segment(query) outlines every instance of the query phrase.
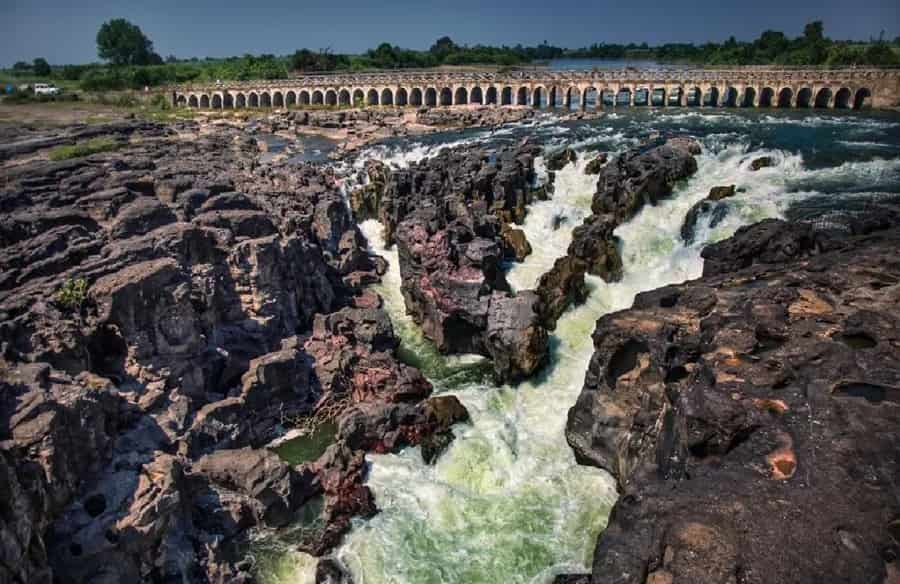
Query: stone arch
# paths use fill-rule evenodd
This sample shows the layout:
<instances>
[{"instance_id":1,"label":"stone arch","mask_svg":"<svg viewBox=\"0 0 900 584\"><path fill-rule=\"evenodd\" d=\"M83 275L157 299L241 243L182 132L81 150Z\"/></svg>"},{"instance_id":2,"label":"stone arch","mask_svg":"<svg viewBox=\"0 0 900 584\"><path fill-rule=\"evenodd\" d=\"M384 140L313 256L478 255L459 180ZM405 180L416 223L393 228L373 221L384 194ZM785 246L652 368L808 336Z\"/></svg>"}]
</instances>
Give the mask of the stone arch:
<instances>
[{"instance_id":1,"label":"stone arch","mask_svg":"<svg viewBox=\"0 0 900 584\"><path fill-rule=\"evenodd\" d=\"M283 94L279 91L277 91L272 94L272 105L275 107L284 107L284 99Z\"/></svg>"},{"instance_id":2,"label":"stone arch","mask_svg":"<svg viewBox=\"0 0 900 584\"><path fill-rule=\"evenodd\" d=\"M362 89L356 89L353 93L353 103L354 107L360 107L364 105L366 96Z\"/></svg>"},{"instance_id":3,"label":"stone arch","mask_svg":"<svg viewBox=\"0 0 900 584\"><path fill-rule=\"evenodd\" d=\"M501 105L512 105L513 101L512 88L508 86L502 89L501 94Z\"/></svg>"},{"instance_id":4,"label":"stone arch","mask_svg":"<svg viewBox=\"0 0 900 584\"><path fill-rule=\"evenodd\" d=\"M196 95L190 95L188 99L188 106L194 108L198 108L199 106L199 101Z\"/></svg>"},{"instance_id":5,"label":"stone arch","mask_svg":"<svg viewBox=\"0 0 900 584\"><path fill-rule=\"evenodd\" d=\"M310 92L306 90L301 90L298 96L299 104L302 105L309 105L311 102L311 97Z\"/></svg>"},{"instance_id":6,"label":"stone arch","mask_svg":"<svg viewBox=\"0 0 900 584\"><path fill-rule=\"evenodd\" d=\"M468 92L465 87L458 87L455 92L453 101L454 105L468 105Z\"/></svg>"},{"instance_id":7,"label":"stone arch","mask_svg":"<svg viewBox=\"0 0 900 584\"><path fill-rule=\"evenodd\" d=\"M633 103L632 91L630 87L623 87L619 89L616 95L616 106L626 105L631 106Z\"/></svg>"},{"instance_id":8,"label":"stone arch","mask_svg":"<svg viewBox=\"0 0 900 584\"><path fill-rule=\"evenodd\" d=\"M853 102L853 109L858 110L869 107L871 107L871 99L872 95L869 88L864 87L857 90Z\"/></svg>"},{"instance_id":9,"label":"stone arch","mask_svg":"<svg viewBox=\"0 0 900 584\"><path fill-rule=\"evenodd\" d=\"M791 103L793 96L793 91L790 87L785 87L780 90L778 94L777 107L782 108L787 108L791 107Z\"/></svg>"},{"instance_id":10,"label":"stone arch","mask_svg":"<svg viewBox=\"0 0 900 584\"><path fill-rule=\"evenodd\" d=\"M686 98L686 105L692 107L697 107L701 105L702 101L702 91L699 87L695 86L688 90Z\"/></svg>"},{"instance_id":11,"label":"stone arch","mask_svg":"<svg viewBox=\"0 0 900 584\"><path fill-rule=\"evenodd\" d=\"M740 106L746 108L755 106L756 92L755 88L751 87L746 87L741 101Z\"/></svg>"},{"instance_id":12,"label":"stone arch","mask_svg":"<svg viewBox=\"0 0 900 584\"><path fill-rule=\"evenodd\" d=\"M667 93L665 88L661 87L653 89L649 97L649 101L648 105L655 106L658 104L660 106L665 106L666 104Z\"/></svg>"},{"instance_id":13,"label":"stone arch","mask_svg":"<svg viewBox=\"0 0 900 584\"><path fill-rule=\"evenodd\" d=\"M262 92L260 95L260 103L261 107L268 108L272 106L272 102L271 95L267 92Z\"/></svg>"},{"instance_id":14,"label":"stone arch","mask_svg":"<svg viewBox=\"0 0 900 584\"><path fill-rule=\"evenodd\" d=\"M492 105L496 105L499 103L498 96L498 92L497 88L493 86L489 86L485 93L485 104Z\"/></svg>"},{"instance_id":15,"label":"stone arch","mask_svg":"<svg viewBox=\"0 0 900 584\"><path fill-rule=\"evenodd\" d=\"M377 90L373 88L368 90L366 97L366 105L372 106L373 105L379 105L379 94Z\"/></svg>"},{"instance_id":16,"label":"stone arch","mask_svg":"<svg viewBox=\"0 0 900 584\"><path fill-rule=\"evenodd\" d=\"M737 106L738 97L738 93L737 89L732 86L728 86L725 90L722 100L722 106L724 107L733 108Z\"/></svg>"},{"instance_id":17,"label":"stone arch","mask_svg":"<svg viewBox=\"0 0 900 584\"><path fill-rule=\"evenodd\" d=\"M565 104L567 109L571 110L576 109L579 107L581 100L581 92L576 86L572 86L567 89L566 93Z\"/></svg>"},{"instance_id":18,"label":"stone arch","mask_svg":"<svg viewBox=\"0 0 900 584\"><path fill-rule=\"evenodd\" d=\"M633 105L638 106L643 106L649 104L649 90L645 87L636 87L633 92L634 95L633 100Z\"/></svg>"},{"instance_id":19,"label":"stone arch","mask_svg":"<svg viewBox=\"0 0 900 584\"><path fill-rule=\"evenodd\" d=\"M234 98L231 94L226 92L223 96L223 107L229 109L234 109Z\"/></svg>"},{"instance_id":20,"label":"stone arch","mask_svg":"<svg viewBox=\"0 0 900 584\"><path fill-rule=\"evenodd\" d=\"M836 92L834 100L834 107L838 109L848 109L850 106L850 101L851 93L849 88L843 87Z\"/></svg>"},{"instance_id":21,"label":"stone arch","mask_svg":"<svg viewBox=\"0 0 900 584\"><path fill-rule=\"evenodd\" d=\"M804 87L799 90L797 94L796 107L803 108L810 108L812 101L812 91L809 87Z\"/></svg>"},{"instance_id":22,"label":"stone arch","mask_svg":"<svg viewBox=\"0 0 900 584\"><path fill-rule=\"evenodd\" d=\"M202 94L199 100L199 104L201 109L209 109L210 105L210 100L208 95L204 94Z\"/></svg>"},{"instance_id":23,"label":"stone arch","mask_svg":"<svg viewBox=\"0 0 900 584\"><path fill-rule=\"evenodd\" d=\"M816 93L816 99L813 103L813 107L828 107L828 104L831 103L831 91L828 87L824 87Z\"/></svg>"},{"instance_id":24,"label":"stone arch","mask_svg":"<svg viewBox=\"0 0 900 584\"><path fill-rule=\"evenodd\" d=\"M517 91L517 95L516 104L521 106L528 105L528 88L523 86Z\"/></svg>"},{"instance_id":25,"label":"stone arch","mask_svg":"<svg viewBox=\"0 0 900 584\"><path fill-rule=\"evenodd\" d=\"M615 107L617 104L617 91L608 88L604 88L599 91L594 99L597 107ZM587 94L584 98L586 103L588 100ZM586 94L592 89L588 88L585 92Z\"/></svg>"},{"instance_id":26,"label":"stone arch","mask_svg":"<svg viewBox=\"0 0 900 584\"><path fill-rule=\"evenodd\" d=\"M242 93L238 93L235 97L235 106L238 108L245 108L247 105L247 101L245 95Z\"/></svg>"},{"instance_id":27,"label":"stone arch","mask_svg":"<svg viewBox=\"0 0 900 584\"><path fill-rule=\"evenodd\" d=\"M254 108L259 107L259 96L254 92L250 92L248 96L248 107Z\"/></svg>"},{"instance_id":28,"label":"stone arch","mask_svg":"<svg viewBox=\"0 0 900 584\"><path fill-rule=\"evenodd\" d=\"M709 107L714 107L718 106L719 100L719 89L713 85L704 96L702 105Z\"/></svg>"},{"instance_id":29,"label":"stone arch","mask_svg":"<svg viewBox=\"0 0 900 584\"><path fill-rule=\"evenodd\" d=\"M438 97L436 88L432 87L428 87L425 92L425 105L428 107L435 107L437 104L437 99Z\"/></svg>"},{"instance_id":30,"label":"stone arch","mask_svg":"<svg viewBox=\"0 0 900 584\"><path fill-rule=\"evenodd\" d=\"M312 94L312 105L324 105L324 93L320 90L314 90Z\"/></svg>"},{"instance_id":31,"label":"stone arch","mask_svg":"<svg viewBox=\"0 0 900 584\"><path fill-rule=\"evenodd\" d=\"M187 99L185 95L183 94L178 94L175 101L177 107L186 107L187 105Z\"/></svg>"},{"instance_id":32,"label":"stone arch","mask_svg":"<svg viewBox=\"0 0 900 584\"><path fill-rule=\"evenodd\" d=\"M345 88L341 89L338 95L338 104L341 106L351 106L351 95L349 90Z\"/></svg>"},{"instance_id":33,"label":"stone arch","mask_svg":"<svg viewBox=\"0 0 900 584\"><path fill-rule=\"evenodd\" d=\"M211 103L211 107L214 109L221 109L222 107L222 96L219 94L214 94L212 97Z\"/></svg>"},{"instance_id":34,"label":"stone arch","mask_svg":"<svg viewBox=\"0 0 900 584\"><path fill-rule=\"evenodd\" d=\"M297 101L297 94L293 90L289 90L285 95L285 105L288 106L296 105Z\"/></svg>"},{"instance_id":35,"label":"stone arch","mask_svg":"<svg viewBox=\"0 0 900 584\"><path fill-rule=\"evenodd\" d=\"M759 107L772 107L773 103L773 100L775 96L774 91L771 87L765 87L760 91L759 102Z\"/></svg>"},{"instance_id":36,"label":"stone arch","mask_svg":"<svg viewBox=\"0 0 900 584\"><path fill-rule=\"evenodd\" d=\"M484 99L482 90L478 85L472 88L470 95L470 103L482 105L484 104Z\"/></svg>"},{"instance_id":37,"label":"stone arch","mask_svg":"<svg viewBox=\"0 0 900 584\"><path fill-rule=\"evenodd\" d=\"M333 89L328 89L325 93L325 104L328 106L337 106L337 92Z\"/></svg>"},{"instance_id":38,"label":"stone arch","mask_svg":"<svg viewBox=\"0 0 900 584\"><path fill-rule=\"evenodd\" d=\"M411 105L415 107L419 107L423 105L423 99L422 90L419 88L413 88L410 93L409 101Z\"/></svg>"},{"instance_id":39,"label":"stone arch","mask_svg":"<svg viewBox=\"0 0 900 584\"><path fill-rule=\"evenodd\" d=\"M536 109L543 109L546 95L545 87L538 86L533 89L532 93L531 102L532 106Z\"/></svg>"},{"instance_id":40,"label":"stone arch","mask_svg":"<svg viewBox=\"0 0 900 584\"><path fill-rule=\"evenodd\" d=\"M684 91L682 87L675 87L668 92L666 105L682 106L683 104Z\"/></svg>"},{"instance_id":41,"label":"stone arch","mask_svg":"<svg viewBox=\"0 0 900 584\"><path fill-rule=\"evenodd\" d=\"M453 92L449 87L445 87L440 90L440 106L448 106L452 105L453 101Z\"/></svg>"},{"instance_id":42,"label":"stone arch","mask_svg":"<svg viewBox=\"0 0 900 584\"><path fill-rule=\"evenodd\" d=\"M394 98L392 90L388 88L384 88L381 93L380 100L380 105L385 106L394 106Z\"/></svg>"},{"instance_id":43,"label":"stone arch","mask_svg":"<svg viewBox=\"0 0 900 584\"><path fill-rule=\"evenodd\" d=\"M396 105L402 107L408 105L408 93L406 89L401 87L397 89L396 94Z\"/></svg>"},{"instance_id":44,"label":"stone arch","mask_svg":"<svg viewBox=\"0 0 900 584\"><path fill-rule=\"evenodd\" d=\"M554 85L549 88L548 93L547 102L547 106L554 109L560 106L562 101L561 91L560 88Z\"/></svg>"}]
</instances>

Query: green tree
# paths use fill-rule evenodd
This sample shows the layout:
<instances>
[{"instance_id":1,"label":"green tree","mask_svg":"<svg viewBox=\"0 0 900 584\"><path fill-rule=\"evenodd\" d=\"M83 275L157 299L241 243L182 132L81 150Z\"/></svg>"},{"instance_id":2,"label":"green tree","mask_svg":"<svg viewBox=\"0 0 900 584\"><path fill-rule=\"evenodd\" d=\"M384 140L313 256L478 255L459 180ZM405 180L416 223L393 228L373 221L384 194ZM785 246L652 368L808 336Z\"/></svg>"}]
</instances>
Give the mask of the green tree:
<instances>
[{"instance_id":1,"label":"green tree","mask_svg":"<svg viewBox=\"0 0 900 584\"><path fill-rule=\"evenodd\" d=\"M26 62L22 61L18 61L12 67L14 71L19 72L31 71L31 66Z\"/></svg>"},{"instance_id":2,"label":"green tree","mask_svg":"<svg viewBox=\"0 0 900 584\"><path fill-rule=\"evenodd\" d=\"M33 71L36 76L43 77L49 76L51 73L51 68L48 62L43 58L35 58L33 62Z\"/></svg>"},{"instance_id":3,"label":"green tree","mask_svg":"<svg viewBox=\"0 0 900 584\"><path fill-rule=\"evenodd\" d=\"M444 59L451 53L457 51L459 47L454 43L450 37L445 36L440 38L430 47L429 52L436 56L440 60Z\"/></svg>"},{"instance_id":4,"label":"green tree","mask_svg":"<svg viewBox=\"0 0 900 584\"><path fill-rule=\"evenodd\" d=\"M144 34L139 27L124 19L113 19L103 24L97 34L98 54L100 58L110 61L113 65L142 65L160 63L161 59L153 50L153 44Z\"/></svg>"}]
</instances>

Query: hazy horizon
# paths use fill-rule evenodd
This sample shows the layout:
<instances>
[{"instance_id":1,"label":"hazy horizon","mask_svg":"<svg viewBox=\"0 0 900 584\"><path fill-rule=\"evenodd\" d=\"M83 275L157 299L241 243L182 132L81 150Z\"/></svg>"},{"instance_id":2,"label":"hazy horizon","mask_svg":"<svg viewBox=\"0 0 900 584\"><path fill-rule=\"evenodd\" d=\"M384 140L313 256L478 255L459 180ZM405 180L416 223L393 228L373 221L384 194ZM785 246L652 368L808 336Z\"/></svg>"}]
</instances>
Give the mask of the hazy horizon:
<instances>
[{"instance_id":1,"label":"hazy horizon","mask_svg":"<svg viewBox=\"0 0 900 584\"><path fill-rule=\"evenodd\" d=\"M342 4L305 6L283 0L271 0L263 7L258 4L222 7L223 3L200 0L187 4L163 0L148 5L137 1L91 0L79 3L60 0L44 0L40 3L17 1L0 3L0 67L44 56L52 65L98 62L95 39L99 25L112 18L125 18L142 28L162 57L173 54L180 59L233 56L248 53L286 55L300 48L327 49L341 53L360 53L383 42L411 49L427 49L435 39L447 35L460 44L510 45L536 45L543 42L571 49L597 43L646 43L653 45L675 42L722 42L732 35L739 40L752 40L766 29L781 30L790 37L798 36L808 21L823 20L826 35L834 39L862 41L878 37L883 29L886 40L900 35L900 3L895 0L859 0L851 9L837 0L778 2L767 0L726 6L695 0L646 2L636 17L632 4L602 2L562 9L534 0L487 5L471 0L441 3L405 0L386 6L377 3L346 0Z\"/></svg>"}]
</instances>

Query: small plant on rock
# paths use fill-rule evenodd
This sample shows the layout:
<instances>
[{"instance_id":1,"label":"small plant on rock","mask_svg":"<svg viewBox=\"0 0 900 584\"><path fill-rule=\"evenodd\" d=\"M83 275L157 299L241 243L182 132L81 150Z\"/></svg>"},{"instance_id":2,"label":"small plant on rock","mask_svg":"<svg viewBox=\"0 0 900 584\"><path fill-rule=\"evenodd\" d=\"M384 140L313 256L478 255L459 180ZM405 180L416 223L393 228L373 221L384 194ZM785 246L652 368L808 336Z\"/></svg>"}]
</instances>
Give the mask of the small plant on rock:
<instances>
[{"instance_id":1,"label":"small plant on rock","mask_svg":"<svg viewBox=\"0 0 900 584\"><path fill-rule=\"evenodd\" d=\"M88 282L83 278L67 279L56 293L55 298L58 305L64 309L70 311L80 313L84 305L87 296Z\"/></svg>"}]
</instances>

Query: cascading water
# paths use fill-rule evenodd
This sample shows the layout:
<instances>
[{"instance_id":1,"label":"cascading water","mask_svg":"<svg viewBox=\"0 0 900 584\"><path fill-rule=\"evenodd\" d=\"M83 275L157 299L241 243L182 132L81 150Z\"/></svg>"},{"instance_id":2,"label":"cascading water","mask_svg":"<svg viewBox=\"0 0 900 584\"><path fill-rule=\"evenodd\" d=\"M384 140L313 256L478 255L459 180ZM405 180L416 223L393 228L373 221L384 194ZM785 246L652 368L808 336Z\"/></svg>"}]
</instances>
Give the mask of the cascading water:
<instances>
[{"instance_id":1,"label":"cascading water","mask_svg":"<svg viewBox=\"0 0 900 584\"><path fill-rule=\"evenodd\" d=\"M546 143L575 144L581 151L578 162L558 172L553 200L532 204L523 227L535 253L509 270L508 279L515 289L529 288L566 251L573 229L588 213L596 179L583 173L591 151L600 148L615 154L658 128L697 134L704 148L695 177L677 186L672 198L645 209L615 232L621 241L625 277L612 285L590 277L588 302L565 313L553 334L551 364L535 378L514 388L493 386L482 359L440 356L404 312L396 250L384 247L379 223L369 220L361 226L373 249L388 260L391 268L378 288L408 356L433 382L438 393L454 393L470 411L472 423L455 427L456 439L434 466L425 466L416 447L397 454L371 455L370 484L381 512L373 519L358 521L337 554L359 584L404 584L545 583L556 574L588 570L595 542L615 499L614 480L601 470L577 465L564 437L566 414L578 395L592 350L591 334L598 316L630 306L636 293L701 275L703 245L731 235L738 227L769 217L789 215L812 201L830 201L821 212L835 208L835 200L896 198L900 192L900 125L893 120L856 117L844 119L767 116L753 120L738 114L705 116L691 112L615 116L572 128L546 123L526 130ZM725 202L729 211L714 228L702 217L692 244L685 244L679 233L687 211L715 186L735 184L738 194ZM813 147L822 132L894 147L886 159L883 147L841 158ZM399 166L427 155L442 145L436 142L427 145L382 147L380 156ZM308 558L297 554L295 574L279 573L277 581L309 582ZM482 132L446 140L461 144L518 138L514 130L501 138ZM774 167L750 171L751 159L770 155Z\"/></svg>"}]
</instances>

